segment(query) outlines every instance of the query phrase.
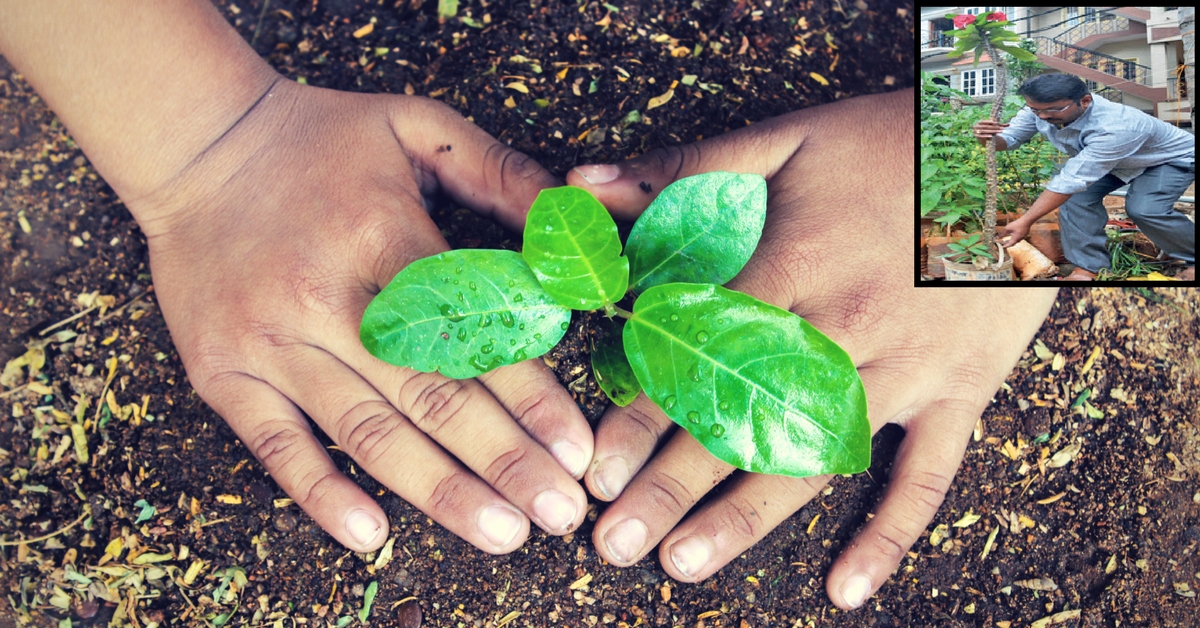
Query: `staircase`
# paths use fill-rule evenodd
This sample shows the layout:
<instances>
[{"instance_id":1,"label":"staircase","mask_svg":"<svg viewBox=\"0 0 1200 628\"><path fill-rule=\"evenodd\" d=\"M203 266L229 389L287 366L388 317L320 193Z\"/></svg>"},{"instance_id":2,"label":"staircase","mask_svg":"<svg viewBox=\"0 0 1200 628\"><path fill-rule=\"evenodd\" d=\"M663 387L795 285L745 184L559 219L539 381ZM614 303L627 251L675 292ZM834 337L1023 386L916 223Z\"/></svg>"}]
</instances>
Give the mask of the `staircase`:
<instances>
[{"instance_id":1,"label":"staircase","mask_svg":"<svg viewBox=\"0 0 1200 628\"><path fill-rule=\"evenodd\" d=\"M1145 36L1146 28L1142 9L1122 8L1115 11L1104 11L1092 16L1080 16L1081 22L1052 38L1040 36L1035 37L1038 60L1050 68L1104 85L1108 89L1135 96L1157 103L1168 100L1168 89L1164 87L1152 87L1149 67L1096 51L1086 47L1106 41ZM1135 19L1131 19L1122 13L1131 14Z\"/></svg>"}]
</instances>

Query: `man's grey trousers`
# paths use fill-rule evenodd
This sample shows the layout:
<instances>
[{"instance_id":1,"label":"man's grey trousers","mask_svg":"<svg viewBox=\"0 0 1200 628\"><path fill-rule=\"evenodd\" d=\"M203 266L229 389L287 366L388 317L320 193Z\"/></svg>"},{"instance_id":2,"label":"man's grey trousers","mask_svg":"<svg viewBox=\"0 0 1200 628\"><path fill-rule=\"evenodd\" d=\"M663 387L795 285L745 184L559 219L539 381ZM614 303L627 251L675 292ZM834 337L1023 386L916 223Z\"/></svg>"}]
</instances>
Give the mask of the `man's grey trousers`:
<instances>
[{"instance_id":1,"label":"man's grey trousers","mask_svg":"<svg viewBox=\"0 0 1200 628\"><path fill-rule=\"evenodd\" d=\"M1146 236L1163 252L1190 265L1195 264L1195 224L1172 207L1194 179L1194 162L1176 161L1149 168L1130 182L1125 204L1125 212ZM1114 175L1108 174L1084 191L1071 196L1060 210L1060 228L1064 255L1072 264L1094 273L1110 267L1111 259L1106 246L1107 239L1104 228L1109 216L1102 203L1105 196L1126 183Z\"/></svg>"}]
</instances>

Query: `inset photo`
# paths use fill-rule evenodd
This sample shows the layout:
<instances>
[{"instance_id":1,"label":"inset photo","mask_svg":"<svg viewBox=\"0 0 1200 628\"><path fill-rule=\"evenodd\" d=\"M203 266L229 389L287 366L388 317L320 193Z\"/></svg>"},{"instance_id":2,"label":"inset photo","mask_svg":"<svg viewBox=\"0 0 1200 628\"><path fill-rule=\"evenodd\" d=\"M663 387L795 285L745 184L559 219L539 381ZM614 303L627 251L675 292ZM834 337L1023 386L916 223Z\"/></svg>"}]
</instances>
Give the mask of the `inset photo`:
<instances>
[{"instance_id":1,"label":"inset photo","mask_svg":"<svg viewBox=\"0 0 1200 628\"><path fill-rule=\"evenodd\" d=\"M917 222L917 285L942 286L962 282L1152 281L1172 285L1195 282L1194 123L1194 62L1189 48L1187 56L1176 11L1163 8L933 7L922 9L920 28L920 210Z\"/></svg>"}]
</instances>

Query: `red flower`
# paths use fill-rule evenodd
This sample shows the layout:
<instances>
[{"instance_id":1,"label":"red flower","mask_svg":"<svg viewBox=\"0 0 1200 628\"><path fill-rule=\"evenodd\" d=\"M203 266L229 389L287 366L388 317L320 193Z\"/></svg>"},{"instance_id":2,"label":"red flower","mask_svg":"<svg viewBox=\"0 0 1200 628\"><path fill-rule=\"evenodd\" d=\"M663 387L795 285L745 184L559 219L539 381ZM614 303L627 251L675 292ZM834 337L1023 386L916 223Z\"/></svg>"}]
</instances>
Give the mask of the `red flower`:
<instances>
[{"instance_id":1,"label":"red flower","mask_svg":"<svg viewBox=\"0 0 1200 628\"><path fill-rule=\"evenodd\" d=\"M986 21L1006 21L1007 19L1005 14L1001 12L994 12L987 15Z\"/></svg>"},{"instance_id":2,"label":"red flower","mask_svg":"<svg viewBox=\"0 0 1200 628\"><path fill-rule=\"evenodd\" d=\"M974 22L976 18L972 15L963 14L957 16L952 20L956 29L962 29Z\"/></svg>"}]
</instances>

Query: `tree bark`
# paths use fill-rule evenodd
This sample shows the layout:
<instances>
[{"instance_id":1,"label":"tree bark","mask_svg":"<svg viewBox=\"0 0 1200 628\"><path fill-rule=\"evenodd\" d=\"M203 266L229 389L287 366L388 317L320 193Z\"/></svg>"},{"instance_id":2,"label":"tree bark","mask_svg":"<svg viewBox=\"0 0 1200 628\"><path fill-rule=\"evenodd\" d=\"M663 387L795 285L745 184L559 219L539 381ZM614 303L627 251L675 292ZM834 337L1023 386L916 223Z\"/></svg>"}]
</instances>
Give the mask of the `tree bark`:
<instances>
[{"instance_id":1,"label":"tree bark","mask_svg":"<svg viewBox=\"0 0 1200 628\"><path fill-rule=\"evenodd\" d=\"M986 147L986 175L987 183L982 240L989 249L999 253L999 245L995 241L998 189L998 179L995 137L988 140ZM984 37L984 44L995 68L996 91L990 119L1000 122L1007 88L1007 68L996 47Z\"/></svg>"},{"instance_id":2,"label":"tree bark","mask_svg":"<svg viewBox=\"0 0 1200 628\"><path fill-rule=\"evenodd\" d=\"M1178 11L1184 54L1185 70L1185 78L1191 110L1192 128L1195 129L1195 94L1194 71L1194 8L1188 7L1180 7Z\"/></svg>"}]
</instances>

